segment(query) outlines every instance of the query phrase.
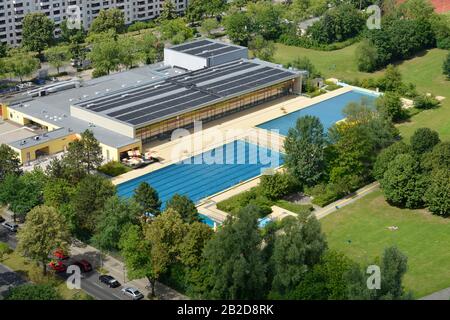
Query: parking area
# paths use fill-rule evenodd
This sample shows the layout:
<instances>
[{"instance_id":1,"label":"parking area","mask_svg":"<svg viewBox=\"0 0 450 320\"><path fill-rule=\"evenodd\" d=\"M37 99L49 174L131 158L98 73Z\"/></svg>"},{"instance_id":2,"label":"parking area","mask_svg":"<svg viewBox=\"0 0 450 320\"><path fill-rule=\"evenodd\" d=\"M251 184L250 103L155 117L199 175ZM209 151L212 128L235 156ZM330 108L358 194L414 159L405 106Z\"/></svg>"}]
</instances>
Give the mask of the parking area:
<instances>
[{"instance_id":1,"label":"parking area","mask_svg":"<svg viewBox=\"0 0 450 320\"><path fill-rule=\"evenodd\" d=\"M28 138L33 136L37 134L32 130L26 127L18 125L8 121L1 121L0 119L0 144L2 144Z\"/></svg>"}]
</instances>

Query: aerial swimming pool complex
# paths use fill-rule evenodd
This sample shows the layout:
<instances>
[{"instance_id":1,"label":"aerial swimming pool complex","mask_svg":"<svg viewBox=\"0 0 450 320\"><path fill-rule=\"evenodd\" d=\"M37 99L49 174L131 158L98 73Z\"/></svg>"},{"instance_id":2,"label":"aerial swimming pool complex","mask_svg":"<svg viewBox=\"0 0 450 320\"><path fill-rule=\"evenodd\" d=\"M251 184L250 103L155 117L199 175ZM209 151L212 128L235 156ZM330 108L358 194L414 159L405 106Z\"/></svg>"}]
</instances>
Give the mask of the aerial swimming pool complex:
<instances>
[{"instance_id":1,"label":"aerial swimming pool complex","mask_svg":"<svg viewBox=\"0 0 450 320\"><path fill-rule=\"evenodd\" d=\"M278 130L281 135L287 136L289 128L295 127L296 122L299 117L307 115L315 116L319 118L324 126L325 130L332 126L336 122L345 118L342 112L346 105L352 102L359 102L362 100L372 106L378 95L368 92L354 89L354 90L335 96L323 101L304 108L258 125L259 128L270 130Z\"/></svg>"}]
</instances>

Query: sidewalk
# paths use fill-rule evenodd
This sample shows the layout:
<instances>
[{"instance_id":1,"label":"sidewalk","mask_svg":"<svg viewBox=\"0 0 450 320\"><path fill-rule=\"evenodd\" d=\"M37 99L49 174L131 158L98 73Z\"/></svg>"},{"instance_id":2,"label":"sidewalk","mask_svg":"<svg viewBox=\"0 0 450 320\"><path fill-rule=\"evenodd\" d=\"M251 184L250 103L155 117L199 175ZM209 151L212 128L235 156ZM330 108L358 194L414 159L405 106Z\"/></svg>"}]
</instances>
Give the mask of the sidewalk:
<instances>
[{"instance_id":1,"label":"sidewalk","mask_svg":"<svg viewBox=\"0 0 450 320\"><path fill-rule=\"evenodd\" d=\"M424 297L423 297L418 300L444 300L448 301L450 298L450 288L446 288L446 289L441 290L433 293Z\"/></svg>"},{"instance_id":2,"label":"sidewalk","mask_svg":"<svg viewBox=\"0 0 450 320\"><path fill-rule=\"evenodd\" d=\"M88 245L82 248L71 245L70 250L72 256L81 256L91 262L94 268L101 267L109 272L109 274L115 278L125 286L131 286L136 288L146 296L150 291L145 287L150 284L147 279L130 280L127 278L124 263L111 256L104 256L103 259L100 251L93 247ZM181 294L169 287L156 281L155 288L155 292L159 299L164 300L186 300L190 298Z\"/></svg>"}]
</instances>

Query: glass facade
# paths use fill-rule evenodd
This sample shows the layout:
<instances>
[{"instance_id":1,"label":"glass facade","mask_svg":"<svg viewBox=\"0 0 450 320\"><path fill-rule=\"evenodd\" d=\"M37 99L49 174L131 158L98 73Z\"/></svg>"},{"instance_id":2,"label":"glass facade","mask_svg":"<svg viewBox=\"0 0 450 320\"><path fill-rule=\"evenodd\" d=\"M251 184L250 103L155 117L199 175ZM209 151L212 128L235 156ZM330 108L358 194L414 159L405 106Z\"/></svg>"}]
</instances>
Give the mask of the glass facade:
<instances>
[{"instance_id":1,"label":"glass facade","mask_svg":"<svg viewBox=\"0 0 450 320\"><path fill-rule=\"evenodd\" d=\"M188 128L193 126L194 121L199 121L208 122L242 110L246 109L291 93L293 88L294 81L290 80L285 82L262 89L239 97L233 98L223 102L204 107L204 108L174 117L160 122L136 129L136 138L142 139L143 144L153 139L163 138L167 138L174 129L181 128Z\"/></svg>"}]
</instances>

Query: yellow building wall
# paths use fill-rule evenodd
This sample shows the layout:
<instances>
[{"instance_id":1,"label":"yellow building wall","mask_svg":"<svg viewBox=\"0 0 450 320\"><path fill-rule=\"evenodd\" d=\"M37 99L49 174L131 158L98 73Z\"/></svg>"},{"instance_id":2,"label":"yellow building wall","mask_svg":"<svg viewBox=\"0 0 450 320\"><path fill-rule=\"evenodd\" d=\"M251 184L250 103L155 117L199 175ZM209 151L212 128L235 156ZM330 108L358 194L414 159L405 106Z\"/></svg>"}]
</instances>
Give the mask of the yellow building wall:
<instances>
[{"instance_id":1,"label":"yellow building wall","mask_svg":"<svg viewBox=\"0 0 450 320\"><path fill-rule=\"evenodd\" d=\"M26 125L30 122L28 121L31 120L39 124L48 128L48 131L52 131L61 128L56 125L49 122L44 121L25 114L16 110L11 109L4 105L2 105L2 116L4 120L9 120L17 123L21 125Z\"/></svg>"},{"instance_id":2,"label":"yellow building wall","mask_svg":"<svg viewBox=\"0 0 450 320\"><path fill-rule=\"evenodd\" d=\"M116 161L120 161L120 153L123 152L133 149L137 149L142 152L142 143L143 142L140 141L118 148L113 147L100 143L100 145L102 149L102 154L105 161L105 162Z\"/></svg>"},{"instance_id":3,"label":"yellow building wall","mask_svg":"<svg viewBox=\"0 0 450 320\"><path fill-rule=\"evenodd\" d=\"M36 159L36 151L39 150L44 149L48 147L48 151L50 155L64 151L68 147L69 143L77 139L77 136L74 134L62 138L49 141L44 143L19 150L20 149L13 148L18 154L20 159L22 163L27 163L28 161L32 161Z\"/></svg>"}]
</instances>

